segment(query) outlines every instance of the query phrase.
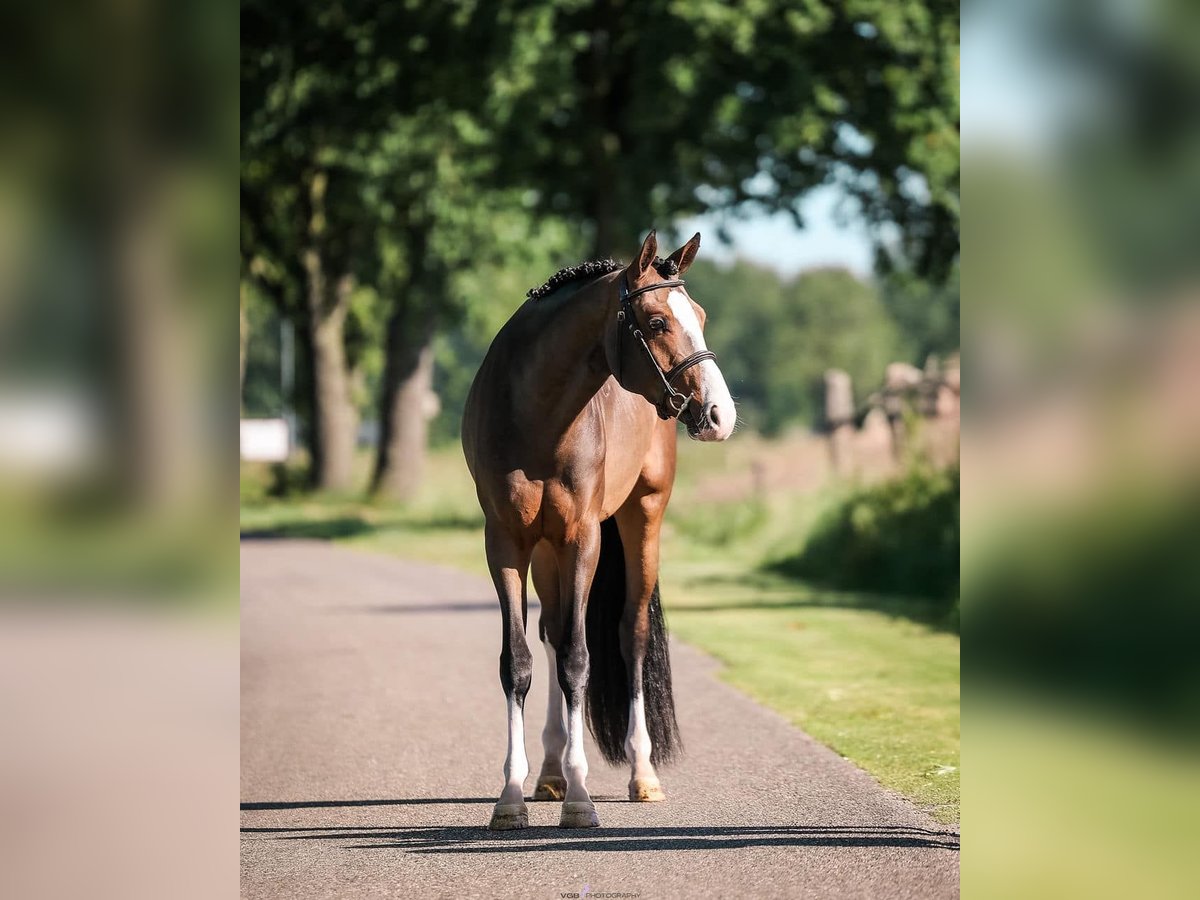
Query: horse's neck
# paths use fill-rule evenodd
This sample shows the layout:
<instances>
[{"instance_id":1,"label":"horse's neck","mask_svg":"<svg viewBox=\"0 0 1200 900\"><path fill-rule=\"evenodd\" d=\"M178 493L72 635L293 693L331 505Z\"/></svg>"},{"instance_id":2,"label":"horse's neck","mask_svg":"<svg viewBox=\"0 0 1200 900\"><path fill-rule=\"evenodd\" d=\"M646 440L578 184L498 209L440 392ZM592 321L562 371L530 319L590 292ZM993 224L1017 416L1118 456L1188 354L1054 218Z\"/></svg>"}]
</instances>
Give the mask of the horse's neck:
<instances>
[{"instance_id":1,"label":"horse's neck","mask_svg":"<svg viewBox=\"0 0 1200 900\"><path fill-rule=\"evenodd\" d=\"M539 302L537 330L537 350L531 357L525 375L530 394L541 408L536 411L536 415L567 420L556 424L567 425L577 417L611 374L604 354L604 342L612 298L611 279L606 278L563 296L553 296Z\"/></svg>"}]
</instances>

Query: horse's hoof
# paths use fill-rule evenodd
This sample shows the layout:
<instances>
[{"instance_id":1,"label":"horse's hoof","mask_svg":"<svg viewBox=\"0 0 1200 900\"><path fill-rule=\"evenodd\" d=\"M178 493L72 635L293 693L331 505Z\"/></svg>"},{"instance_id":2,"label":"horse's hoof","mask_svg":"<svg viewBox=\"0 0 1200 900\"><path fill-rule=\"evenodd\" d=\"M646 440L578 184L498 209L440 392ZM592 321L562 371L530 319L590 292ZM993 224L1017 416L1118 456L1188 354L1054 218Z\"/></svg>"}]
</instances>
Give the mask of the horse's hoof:
<instances>
[{"instance_id":1,"label":"horse's hoof","mask_svg":"<svg viewBox=\"0 0 1200 900\"><path fill-rule=\"evenodd\" d=\"M636 802L660 802L666 800L665 793L657 779L634 778L629 784L629 800Z\"/></svg>"},{"instance_id":2,"label":"horse's hoof","mask_svg":"<svg viewBox=\"0 0 1200 900\"><path fill-rule=\"evenodd\" d=\"M594 806L591 801L565 801L563 805L559 824L559 828L585 828L598 827L600 823Z\"/></svg>"},{"instance_id":3,"label":"horse's hoof","mask_svg":"<svg viewBox=\"0 0 1200 900\"><path fill-rule=\"evenodd\" d=\"M528 827L528 818L526 806L522 804L512 804L496 803L489 826L489 830L495 831L523 829Z\"/></svg>"},{"instance_id":4,"label":"horse's hoof","mask_svg":"<svg viewBox=\"0 0 1200 900\"><path fill-rule=\"evenodd\" d=\"M536 801L561 801L565 798L566 784L565 778L561 776L545 775L539 777L532 799Z\"/></svg>"}]
</instances>

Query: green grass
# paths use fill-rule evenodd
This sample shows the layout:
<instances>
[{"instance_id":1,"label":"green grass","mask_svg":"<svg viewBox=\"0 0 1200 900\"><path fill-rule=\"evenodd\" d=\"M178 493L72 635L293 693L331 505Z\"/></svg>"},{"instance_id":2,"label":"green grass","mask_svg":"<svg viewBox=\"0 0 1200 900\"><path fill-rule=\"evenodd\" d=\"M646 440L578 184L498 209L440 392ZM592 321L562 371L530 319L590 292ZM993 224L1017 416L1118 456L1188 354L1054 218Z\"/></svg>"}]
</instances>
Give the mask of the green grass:
<instances>
[{"instance_id":1,"label":"green grass","mask_svg":"<svg viewBox=\"0 0 1200 900\"><path fill-rule=\"evenodd\" d=\"M305 495L282 499L265 498L260 491L247 491L245 481L263 477L263 472L243 469L243 501L241 511L242 534L334 540L354 548L436 563L487 576L482 539L483 518L475 497L473 485L459 450L449 448L430 455L423 487L418 496L409 504L367 503L360 497ZM365 474L365 459L359 461Z\"/></svg>"},{"instance_id":2,"label":"green grass","mask_svg":"<svg viewBox=\"0 0 1200 900\"><path fill-rule=\"evenodd\" d=\"M705 501L697 459L690 458L688 476L673 501L663 539L662 582L664 605L672 632L723 662L722 679L768 706L943 822L959 820L959 635L946 629L945 605L937 601L821 589L777 571L774 563L792 554L831 507L843 500L848 491L828 489L819 494L787 494L715 504ZM709 448L683 444L680 454L692 458Z\"/></svg>"},{"instance_id":3,"label":"green grass","mask_svg":"<svg viewBox=\"0 0 1200 900\"><path fill-rule=\"evenodd\" d=\"M724 662L721 678L773 709L945 823L957 821L959 796L959 638L939 625L945 615L925 601L819 589L767 569L767 564L795 550L816 520L841 494L781 495L716 503L706 499L706 479L740 469L756 454L788 450L749 440L718 447L681 444L680 472L663 540L662 586L669 626L676 635ZM482 518L457 448L434 453L422 494L406 507L366 504L354 498L247 502L242 511L243 531L268 531L285 536L328 537L349 546L443 564L486 575L482 546Z\"/></svg>"},{"instance_id":4,"label":"green grass","mask_svg":"<svg viewBox=\"0 0 1200 900\"><path fill-rule=\"evenodd\" d=\"M1140 896L1160 898L1193 896L1200 871L1194 848L1195 809L1200 799L1200 773L1192 743L1167 740L1105 709L1026 690L1013 690L980 681L972 686L971 727L976 743L972 773L973 794L968 813L976 848L964 858L963 879L974 895L985 898L1122 898Z\"/></svg>"},{"instance_id":5,"label":"green grass","mask_svg":"<svg viewBox=\"0 0 1200 900\"><path fill-rule=\"evenodd\" d=\"M189 505L185 511L148 512L119 501L110 486L82 483L50 486L5 484L0 489L0 592L8 602L117 607L168 610L236 618L238 607L238 556L228 534L228 509Z\"/></svg>"},{"instance_id":6,"label":"green grass","mask_svg":"<svg viewBox=\"0 0 1200 900\"><path fill-rule=\"evenodd\" d=\"M776 711L945 823L957 820L959 792L959 641L957 635L936 630L908 617L923 610L902 603L816 592L794 583L776 583L747 570L743 561L729 559L723 573L710 570L699 578L668 562L663 571L663 595L671 629L684 640L705 650L725 664L720 677Z\"/></svg>"}]
</instances>

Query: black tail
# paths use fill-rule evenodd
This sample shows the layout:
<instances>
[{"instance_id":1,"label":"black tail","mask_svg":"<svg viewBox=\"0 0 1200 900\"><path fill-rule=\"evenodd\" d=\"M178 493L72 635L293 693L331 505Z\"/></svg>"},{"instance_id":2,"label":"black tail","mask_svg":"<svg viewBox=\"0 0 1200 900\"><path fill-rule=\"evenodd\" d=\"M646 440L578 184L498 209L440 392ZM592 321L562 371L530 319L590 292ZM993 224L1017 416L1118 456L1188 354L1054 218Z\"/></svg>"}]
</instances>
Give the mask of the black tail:
<instances>
[{"instance_id":1,"label":"black tail","mask_svg":"<svg viewBox=\"0 0 1200 900\"><path fill-rule=\"evenodd\" d=\"M610 518L602 523L600 556L589 597L586 620L586 637L590 660L588 691L588 713L591 730L604 758L613 765L626 761L624 742L628 726L630 698L626 666L621 653L619 631L625 599L625 568L623 547L615 521ZM657 582L649 603L650 628L647 649L643 664L643 698L648 729L652 744L651 761L656 765L669 762L681 755L682 748L674 707L667 636Z\"/></svg>"}]
</instances>

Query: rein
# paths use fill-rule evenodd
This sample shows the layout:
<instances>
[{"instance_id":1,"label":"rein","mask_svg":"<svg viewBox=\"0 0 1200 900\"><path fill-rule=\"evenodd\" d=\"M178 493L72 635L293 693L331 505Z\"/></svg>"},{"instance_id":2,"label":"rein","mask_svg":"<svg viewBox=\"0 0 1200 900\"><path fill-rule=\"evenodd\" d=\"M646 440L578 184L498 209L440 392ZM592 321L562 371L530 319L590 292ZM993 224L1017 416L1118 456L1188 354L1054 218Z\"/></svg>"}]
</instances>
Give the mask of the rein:
<instances>
[{"instance_id":1,"label":"rein","mask_svg":"<svg viewBox=\"0 0 1200 900\"><path fill-rule=\"evenodd\" d=\"M716 360L715 354L708 350L701 350L691 354L665 373L652 353L644 336L638 325L631 302L634 297L660 289L683 286L683 279L667 280L629 291L625 276L621 276L619 290L621 307L617 315L617 321L630 331L663 384L664 392L662 398L655 406L660 419L681 419L688 408L690 396L675 389L674 381L688 369L706 360ZM621 342L623 329L618 328L618 368L622 365L623 350ZM618 383L622 382L621 373L617 372Z\"/></svg>"}]
</instances>

